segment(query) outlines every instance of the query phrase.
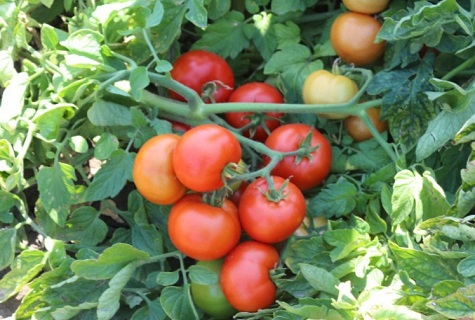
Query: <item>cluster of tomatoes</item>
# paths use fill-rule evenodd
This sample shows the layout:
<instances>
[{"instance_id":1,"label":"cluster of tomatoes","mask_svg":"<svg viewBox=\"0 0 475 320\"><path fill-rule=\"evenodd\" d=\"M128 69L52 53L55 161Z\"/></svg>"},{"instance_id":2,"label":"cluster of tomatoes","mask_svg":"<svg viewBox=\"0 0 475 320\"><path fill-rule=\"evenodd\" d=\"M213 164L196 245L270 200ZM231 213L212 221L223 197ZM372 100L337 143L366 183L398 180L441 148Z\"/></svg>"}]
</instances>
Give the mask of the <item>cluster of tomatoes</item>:
<instances>
[{"instance_id":1,"label":"cluster of tomatoes","mask_svg":"<svg viewBox=\"0 0 475 320\"><path fill-rule=\"evenodd\" d=\"M254 311L268 307L275 301L276 288L268 272L279 264L279 253L276 248L299 228L306 215L306 203L303 192L321 184L330 172L332 153L329 141L315 127L297 123L281 124L282 113L230 112L222 115L231 127L227 128L216 124L204 124L189 128L180 135L173 133L158 135L148 140L139 150L136 156L133 169L133 178L138 191L148 200L156 204L171 205L168 227L169 238L179 251L211 270L219 273L219 282L213 285L191 284L192 293L195 303L205 312L218 318L230 312L243 311ZM227 62L215 54L204 51L190 51L177 58L171 73L173 78L199 93L205 102L252 102L283 103L282 93L268 84L256 82L248 83L234 89L234 79L232 71ZM268 174L244 181L239 176L250 172L242 163L243 151L238 135L245 136L264 145L270 152L262 155L260 168L268 166L272 169ZM177 100L184 100L182 96L170 91L170 96ZM185 68L188 76L181 77Z\"/></svg>"},{"instance_id":2,"label":"cluster of tomatoes","mask_svg":"<svg viewBox=\"0 0 475 320\"><path fill-rule=\"evenodd\" d=\"M374 1L370 0L343 0L344 4L348 10L337 17L332 25L330 32L330 39L332 46L337 54L344 62L359 66L366 66L375 62L383 55L385 48L385 42L376 42L376 37L381 28L381 22L375 18L374 14L381 12L388 6L389 0ZM359 89L356 83L349 77L325 70L318 70L308 76L303 87L303 101L308 104L342 104L349 101L357 94ZM350 136L357 142L371 139L372 134L360 117L341 113L320 113L319 116L330 119L344 119L343 123ZM379 108L369 108L366 113L378 132L384 132L388 126L387 121L380 121L381 115Z\"/></svg>"}]
</instances>

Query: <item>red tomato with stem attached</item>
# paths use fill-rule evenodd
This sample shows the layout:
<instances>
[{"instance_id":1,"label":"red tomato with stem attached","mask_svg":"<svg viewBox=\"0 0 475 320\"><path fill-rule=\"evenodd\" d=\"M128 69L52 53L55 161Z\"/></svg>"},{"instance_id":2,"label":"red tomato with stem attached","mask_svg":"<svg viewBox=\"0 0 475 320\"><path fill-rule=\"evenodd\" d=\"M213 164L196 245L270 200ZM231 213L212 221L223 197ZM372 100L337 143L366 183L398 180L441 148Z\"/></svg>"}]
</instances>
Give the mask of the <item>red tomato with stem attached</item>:
<instances>
[{"instance_id":1,"label":"red tomato with stem attached","mask_svg":"<svg viewBox=\"0 0 475 320\"><path fill-rule=\"evenodd\" d=\"M228 164L233 163L237 164L241 160L242 150L238 140L229 130L214 124L204 124L192 128L183 134L173 153L173 166L177 177L185 186L194 191L199 192L207 192L219 189L224 185L222 176L222 172Z\"/></svg>"},{"instance_id":2,"label":"red tomato with stem attached","mask_svg":"<svg viewBox=\"0 0 475 320\"><path fill-rule=\"evenodd\" d=\"M163 134L154 137L145 142L139 150L134 161L132 174L134 182L138 191L144 198L153 203L161 205L166 205L173 204L183 196L187 189L177 178L173 167L172 160L173 152L181 136L174 134Z\"/></svg>"},{"instance_id":3,"label":"red tomato with stem attached","mask_svg":"<svg viewBox=\"0 0 475 320\"><path fill-rule=\"evenodd\" d=\"M202 50L195 50L182 54L173 64L173 68L170 73L172 78L197 92L201 96L203 95L206 85L215 84L215 89L211 96L215 102L226 102L233 90L235 83L234 74L232 69L228 63L223 58L216 54ZM182 96L173 91L169 90L169 94L172 99L182 101L186 101ZM211 99L205 99L205 102L209 102Z\"/></svg>"},{"instance_id":4,"label":"red tomato with stem attached","mask_svg":"<svg viewBox=\"0 0 475 320\"><path fill-rule=\"evenodd\" d=\"M254 312L258 310L267 308L274 303L276 295L276 287L268 273L279 264L279 255L276 249L271 245L253 241L247 241L236 246L227 256L222 267L220 277L220 283L224 294L230 304L239 311Z\"/></svg>"},{"instance_id":5,"label":"red tomato with stem attached","mask_svg":"<svg viewBox=\"0 0 475 320\"><path fill-rule=\"evenodd\" d=\"M275 176L271 177L273 182L273 186L275 190L271 191L267 180L262 177L254 181L247 187L242 195L240 200L238 213L242 228L252 239L266 243L275 243L286 240L289 237L298 229L305 217L306 211L306 202L304 196L299 188L291 182L280 177Z\"/></svg>"},{"instance_id":6,"label":"red tomato with stem attached","mask_svg":"<svg viewBox=\"0 0 475 320\"><path fill-rule=\"evenodd\" d=\"M197 260L213 260L223 257L233 249L237 244L241 235L241 229L236 207L230 200L225 199L221 207L215 207L203 202L200 195L196 194L190 194L185 196L173 205L170 214L168 222L168 230L171 241L177 249L187 256Z\"/></svg>"},{"instance_id":7,"label":"red tomato with stem attached","mask_svg":"<svg viewBox=\"0 0 475 320\"><path fill-rule=\"evenodd\" d=\"M364 66L374 63L385 51L385 41L375 43L376 37L381 28L382 24L377 19L372 16L355 12L346 12L341 14L337 17L332 25L330 32L330 41L337 55L347 63L352 63L358 66Z\"/></svg>"},{"instance_id":8,"label":"red tomato with stem attached","mask_svg":"<svg viewBox=\"0 0 475 320\"><path fill-rule=\"evenodd\" d=\"M282 124L279 119L283 117L285 113L279 112L267 112L263 113L251 112L229 112L224 115L226 120L232 127L241 128L248 125L253 121L256 121L256 124L244 131L244 135L257 141L264 142L270 132ZM230 95L228 102L239 102L272 103L280 104L284 102L284 99L281 93L275 88L267 83L259 82L250 82L239 87Z\"/></svg>"},{"instance_id":9,"label":"red tomato with stem attached","mask_svg":"<svg viewBox=\"0 0 475 320\"><path fill-rule=\"evenodd\" d=\"M265 145L271 149L282 152L286 152L295 151L302 147L312 151L306 156L294 156L296 155L285 156L275 167L271 172L272 175L280 176L285 179L290 178L290 181L303 191L308 190L322 183L327 177L330 171L332 159L332 154L331 145L324 135L314 128L308 125L295 123L283 125L273 131L267 139ZM264 157L264 164L269 163L269 157Z\"/></svg>"}]
</instances>

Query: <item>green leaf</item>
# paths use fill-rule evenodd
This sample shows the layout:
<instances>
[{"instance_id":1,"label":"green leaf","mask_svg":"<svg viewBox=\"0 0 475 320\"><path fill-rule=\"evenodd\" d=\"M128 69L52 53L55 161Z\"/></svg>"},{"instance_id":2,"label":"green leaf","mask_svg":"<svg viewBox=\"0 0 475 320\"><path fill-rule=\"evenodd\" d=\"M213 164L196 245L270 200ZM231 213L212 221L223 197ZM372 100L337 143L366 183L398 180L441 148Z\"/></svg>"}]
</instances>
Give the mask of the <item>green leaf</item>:
<instances>
[{"instance_id":1,"label":"green leaf","mask_svg":"<svg viewBox=\"0 0 475 320\"><path fill-rule=\"evenodd\" d=\"M130 92L133 98L138 101L140 100L142 93L143 90L150 84L150 80L149 80L147 68L145 67L140 66L140 67L133 68L130 74L129 78L130 88Z\"/></svg>"},{"instance_id":2,"label":"green leaf","mask_svg":"<svg viewBox=\"0 0 475 320\"><path fill-rule=\"evenodd\" d=\"M49 140L57 139L58 133L64 119L71 119L74 115L74 106L68 104L64 105L53 105L49 108L43 112L38 112L33 121L37 124L37 128L42 137Z\"/></svg>"},{"instance_id":3,"label":"green leaf","mask_svg":"<svg viewBox=\"0 0 475 320\"><path fill-rule=\"evenodd\" d=\"M296 0L292 1L282 0L273 0L271 6L271 10L275 13L280 15L291 12L300 11L304 11L306 8L311 6L317 3L318 0Z\"/></svg>"},{"instance_id":4,"label":"green leaf","mask_svg":"<svg viewBox=\"0 0 475 320\"><path fill-rule=\"evenodd\" d=\"M109 288L103 292L98 301L97 311L97 315L99 320L107 320L112 318L120 308L120 302L121 294L122 290L130 279L137 267L133 262L128 264L114 275L109 282Z\"/></svg>"},{"instance_id":5,"label":"green leaf","mask_svg":"<svg viewBox=\"0 0 475 320\"><path fill-rule=\"evenodd\" d=\"M227 13L224 17L216 21L207 27L202 37L192 45L192 49L204 49L215 53L225 58L229 57L234 58L245 48L247 48L249 44L249 40L246 35L245 30L247 25L244 21L244 15L241 13L236 11L232 11Z\"/></svg>"},{"instance_id":6,"label":"green leaf","mask_svg":"<svg viewBox=\"0 0 475 320\"><path fill-rule=\"evenodd\" d=\"M13 296L25 285L38 275L38 274L43 268L46 261L44 252L32 249L28 249L21 252L13 261L10 267L11 270L0 279L0 303L4 302L9 298Z\"/></svg>"},{"instance_id":7,"label":"green leaf","mask_svg":"<svg viewBox=\"0 0 475 320\"><path fill-rule=\"evenodd\" d=\"M466 143L475 140L475 114L468 119L457 133L454 139L456 143L457 144ZM475 105L475 101L473 104Z\"/></svg>"},{"instance_id":8,"label":"green leaf","mask_svg":"<svg viewBox=\"0 0 475 320\"><path fill-rule=\"evenodd\" d=\"M0 271L8 267L12 262L15 256L15 250L17 235L17 231L13 228L4 228L0 230L0 245L2 249L0 252Z\"/></svg>"},{"instance_id":9,"label":"green leaf","mask_svg":"<svg viewBox=\"0 0 475 320\"><path fill-rule=\"evenodd\" d=\"M380 199L371 199L366 208L365 221L369 224L370 228L370 234L385 234L387 231L387 224L385 220L380 216L383 212L381 206Z\"/></svg>"},{"instance_id":10,"label":"green leaf","mask_svg":"<svg viewBox=\"0 0 475 320\"><path fill-rule=\"evenodd\" d=\"M22 114L23 111L25 94L28 84L28 74L24 72L14 74L10 81L8 85L3 92L1 101L0 106L0 124L5 124L12 119Z\"/></svg>"},{"instance_id":11,"label":"green leaf","mask_svg":"<svg viewBox=\"0 0 475 320\"><path fill-rule=\"evenodd\" d=\"M85 153L87 152L89 147L87 141L83 136L77 135L78 136L73 136L70 138L69 145L73 151L74 151L78 153Z\"/></svg>"},{"instance_id":12,"label":"green leaf","mask_svg":"<svg viewBox=\"0 0 475 320\"><path fill-rule=\"evenodd\" d=\"M277 23L279 24L274 24L275 36L277 40L277 48L282 49L287 46L295 45L299 43L301 39L300 34L300 29L298 25L291 21L286 21L285 24Z\"/></svg>"},{"instance_id":13,"label":"green leaf","mask_svg":"<svg viewBox=\"0 0 475 320\"><path fill-rule=\"evenodd\" d=\"M318 291L327 293L334 296L338 296L338 291L337 287L341 282L329 272L327 270L308 264L303 264L303 263L299 265L301 273L314 289Z\"/></svg>"},{"instance_id":14,"label":"green leaf","mask_svg":"<svg viewBox=\"0 0 475 320\"><path fill-rule=\"evenodd\" d=\"M462 111L455 112L448 110L442 110L433 120L429 122L426 132L419 140L416 147L416 160L420 161L426 158L439 149L447 142L455 137L458 132L462 129L469 118L475 113L475 103L471 103L469 107Z\"/></svg>"},{"instance_id":15,"label":"green leaf","mask_svg":"<svg viewBox=\"0 0 475 320\"><path fill-rule=\"evenodd\" d=\"M136 129L140 129L146 126L148 122L148 120L144 113L139 109L141 108L133 107L130 110L132 120L132 124Z\"/></svg>"},{"instance_id":16,"label":"green leaf","mask_svg":"<svg viewBox=\"0 0 475 320\"><path fill-rule=\"evenodd\" d=\"M101 47L103 40L103 35L93 30L87 29L80 29L70 34L66 40L60 42L60 44L69 49L69 54L65 58L66 65L70 67L85 68L91 68L91 66L104 67L101 51Z\"/></svg>"},{"instance_id":17,"label":"green leaf","mask_svg":"<svg viewBox=\"0 0 475 320\"><path fill-rule=\"evenodd\" d=\"M115 196L120 192L127 182L132 180L131 176L134 158L134 155L123 150L120 149L113 152L110 159L102 165L102 166L96 174L91 184L87 190L85 196L88 201L96 201Z\"/></svg>"},{"instance_id":18,"label":"green leaf","mask_svg":"<svg viewBox=\"0 0 475 320\"><path fill-rule=\"evenodd\" d=\"M148 259L150 256L146 253L135 248L128 244L123 243L119 243L107 248L97 259L81 260L74 261L71 265L71 270L78 276L92 280L100 280L109 279L131 262L138 261L142 261Z\"/></svg>"},{"instance_id":19,"label":"green leaf","mask_svg":"<svg viewBox=\"0 0 475 320\"><path fill-rule=\"evenodd\" d=\"M381 115L382 119L391 119L389 126L389 131L396 142L400 142L411 148L423 134L427 128L428 122L434 118L436 114L436 106L434 102L430 101L425 92L434 89L429 81L433 76L433 58L427 57L416 67L378 72L372 80L367 90L370 95L383 95L382 111Z\"/></svg>"},{"instance_id":20,"label":"green leaf","mask_svg":"<svg viewBox=\"0 0 475 320\"><path fill-rule=\"evenodd\" d=\"M158 26L151 28L152 37L153 37L152 42L155 48L158 53L162 53L169 50L170 47L174 40L180 35L182 28L181 28L184 18L186 11L186 7L179 3L173 0L163 0L162 3L164 10L164 14L163 18L161 22Z\"/></svg>"},{"instance_id":21,"label":"green leaf","mask_svg":"<svg viewBox=\"0 0 475 320\"><path fill-rule=\"evenodd\" d=\"M192 23L196 26L200 28L205 28L207 25L207 12L203 4L204 0L186 0L185 2L185 6L187 10L187 12L185 15L186 19Z\"/></svg>"},{"instance_id":22,"label":"green leaf","mask_svg":"<svg viewBox=\"0 0 475 320\"><path fill-rule=\"evenodd\" d=\"M100 213L92 207L84 206L77 209L72 213L70 218L66 222L65 227L55 234L56 237L69 241L74 241L86 245L95 245L104 240L107 234L108 230L107 224L100 219Z\"/></svg>"},{"instance_id":23,"label":"green leaf","mask_svg":"<svg viewBox=\"0 0 475 320\"><path fill-rule=\"evenodd\" d=\"M128 126L132 125L132 119L131 114L129 108L119 104L102 100L96 100L93 104L87 113L89 119L94 125L99 126Z\"/></svg>"},{"instance_id":24,"label":"green leaf","mask_svg":"<svg viewBox=\"0 0 475 320\"><path fill-rule=\"evenodd\" d=\"M312 238L299 240L291 243L287 256L285 260L285 263L294 274L298 273L300 263L308 263L316 265L318 264L320 267L327 266L332 266L328 251L330 251L331 247L326 246L325 242L324 242L322 237L310 237Z\"/></svg>"},{"instance_id":25,"label":"green leaf","mask_svg":"<svg viewBox=\"0 0 475 320\"><path fill-rule=\"evenodd\" d=\"M97 159L101 160L105 160L111 157L112 153L117 150L119 146L119 142L117 137L111 133L105 132L103 133L102 133L94 148L94 155Z\"/></svg>"},{"instance_id":26,"label":"green leaf","mask_svg":"<svg viewBox=\"0 0 475 320\"><path fill-rule=\"evenodd\" d=\"M156 284L163 286L169 286L173 285L178 282L178 281L180 277L180 271L181 270L177 269L176 270L167 272L163 271L159 272L157 277L156 280Z\"/></svg>"},{"instance_id":27,"label":"green leaf","mask_svg":"<svg viewBox=\"0 0 475 320\"><path fill-rule=\"evenodd\" d=\"M356 206L356 197L358 193L358 189L355 185L344 178L340 178L336 183L329 184L308 202L308 210L312 216L324 216L328 218L337 218L349 214Z\"/></svg>"},{"instance_id":28,"label":"green leaf","mask_svg":"<svg viewBox=\"0 0 475 320\"><path fill-rule=\"evenodd\" d=\"M15 204L16 200L18 200L18 197L8 192L1 190L0 191L0 221L6 223L12 223L13 221L13 212L12 214L11 209ZM0 154L0 158L1 160L1 156Z\"/></svg>"},{"instance_id":29,"label":"green leaf","mask_svg":"<svg viewBox=\"0 0 475 320\"><path fill-rule=\"evenodd\" d=\"M231 0L210 0L208 5L207 7L208 13L208 17L212 20L216 20L220 18L225 15L229 10L230 12L231 4Z\"/></svg>"},{"instance_id":30,"label":"green leaf","mask_svg":"<svg viewBox=\"0 0 475 320\"><path fill-rule=\"evenodd\" d=\"M146 301L147 305L137 310L133 315L131 319L132 320L163 320L167 319L166 313L164 311L161 305L159 298L156 299L151 301Z\"/></svg>"},{"instance_id":31,"label":"green leaf","mask_svg":"<svg viewBox=\"0 0 475 320\"><path fill-rule=\"evenodd\" d=\"M41 42L43 46L44 47L51 50L57 49L59 45L60 41L63 41L67 39L68 35L69 34L60 29L58 29L44 23L41 29Z\"/></svg>"},{"instance_id":32,"label":"green leaf","mask_svg":"<svg viewBox=\"0 0 475 320\"><path fill-rule=\"evenodd\" d=\"M459 288L454 293L441 298L430 300L427 304L428 307L436 311L446 317L452 319L460 319L468 317L472 317L475 311L475 284L471 284L467 286Z\"/></svg>"},{"instance_id":33,"label":"green leaf","mask_svg":"<svg viewBox=\"0 0 475 320\"><path fill-rule=\"evenodd\" d=\"M390 249L394 255L394 259L400 270L404 270L416 284L428 292L435 285L441 281L448 280L461 280L456 269L456 263L453 261L441 258L440 256L408 248L402 248L393 243L390 243Z\"/></svg>"},{"instance_id":34,"label":"green leaf","mask_svg":"<svg viewBox=\"0 0 475 320\"><path fill-rule=\"evenodd\" d=\"M281 307L289 313L302 317L305 319L316 319L339 320L344 320L345 318L339 314L336 310L330 309L324 305L319 305L317 301L313 302L308 299L300 299L298 304L290 304L283 301L277 301L280 307Z\"/></svg>"},{"instance_id":35,"label":"green leaf","mask_svg":"<svg viewBox=\"0 0 475 320\"><path fill-rule=\"evenodd\" d=\"M84 316L80 313L85 310L91 310L96 308L98 303L94 302L85 302L75 306L70 306L68 305L57 309L52 312L51 313L51 317L52 315L55 320L66 320L74 318L76 316Z\"/></svg>"},{"instance_id":36,"label":"green leaf","mask_svg":"<svg viewBox=\"0 0 475 320\"><path fill-rule=\"evenodd\" d=\"M154 255L158 255L163 253L163 241L162 236L154 225L150 224L132 224L132 243L136 248L146 252L153 256Z\"/></svg>"},{"instance_id":37,"label":"green leaf","mask_svg":"<svg viewBox=\"0 0 475 320\"><path fill-rule=\"evenodd\" d=\"M332 261L337 261L345 258L353 252L371 242L368 235L361 234L361 233L353 229L337 229L326 231L323 235L324 240L329 244L335 247L330 254Z\"/></svg>"},{"instance_id":38,"label":"green leaf","mask_svg":"<svg viewBox=\"0 0 475 320\"><path fill-rule=\"evenodd\" d=\"M0 81L2 86L6 88L7 84L15 75L17 73L14 67L14 62L12 57L10 53L6 50L1 50L0 53Z\"/></svg>"},{"instance_id":39,"label":"green leaf","mask_svg":"<svg viewBox=\"0 0 475 320\"><path fill-rule=\"evenodd\" d=\"M475 255L472 255L460 261L457 267L457 271L462 275L467 278L469 278L475 276Z\"/></svg>"},{"instance_id":40,"label":"green leaf","mask_svg":"<svg viewBox=\"0 0 475 320\"><path fill-rule=\"evenodd\" d=\"M413 214L415 207L415 198L420 194L422 187L422 178L420 175L409 170L402 170L396 174L393 190L393 194L391 199L392 207L391 217L393 221L393 225L398 225Z\"/></svg>"},{"instance_id":41,"label":"green leaf","mask_svg":"<svg viewBox=\"0 0 475 320\"><path fill-rule=\"evenodd\" d=\"M312 61L311 52L307 47L299 44L284 47L279 51L275 52L269 60L264 69L264 74L269 75L279 75L281 82L285 89L284 92L285 98L288 103L302 103L301 89L305 80L309 74L324 67L321 60Z\"/></svg>"},{"instance_id":42,"label":"green leaf","mask_svg":"<svg viewBox=\"0 0 475 320\"><path fill-rule=\"evenodd\" d=\"M73 197L76 193L76 190L73 181L76 180L75 171L73 167L65 163L58 162L51 167L44 167L40 169L37 175L38 187L41 201L50 218L59 226L64 226L71 206L73 203Z\"/></svg>"},{"instance_id":43,"label":"green leaf","mask_svg":"<svg viewBox=\"0 0 475 320\"><path fill-rule=\"evenodd\" d=\"M274 17L273 15L262 12L261 14L257 14L253 16L254 24L254 28L252 30L250 37L255 46L257 50L267 62L272 55L277 47L277 41L275 36L275 32L273 23Z\"/></svg>"},{"instance_id":44,"label":"green leaf","mask_svg":"<svg viewBox=\"0 0 475 320\"><path fill-rule=\"evenodd\" d=\"M164 310L168 316L172 319L192 319L196 318L194 308L191 302L192 300L190 291L189 286L175 287L173 286L164 288L162 292L160 297L160 301Z\"/></svg>"},{"instance_id":45,"label":"green leaf","mask_svg":"<svg viewBox=\"0 0 475 320\"><path fill-rule=\"evenodd\" d=\"M200 265L193 265L188 268L190 280L195 283L203 285L211 285L219 283L219 275L214 271L204 266Z\"/></svg>"}]
</instances>

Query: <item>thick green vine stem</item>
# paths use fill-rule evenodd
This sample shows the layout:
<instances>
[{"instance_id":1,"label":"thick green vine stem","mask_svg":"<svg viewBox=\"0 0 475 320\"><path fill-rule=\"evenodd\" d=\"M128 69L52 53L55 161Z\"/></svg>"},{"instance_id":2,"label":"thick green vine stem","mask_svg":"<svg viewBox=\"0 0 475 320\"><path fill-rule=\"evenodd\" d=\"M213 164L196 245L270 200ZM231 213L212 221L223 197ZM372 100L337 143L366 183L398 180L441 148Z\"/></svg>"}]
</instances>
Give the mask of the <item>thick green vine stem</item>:
<instances>
[{"instance_id":1,"label":"thick green vine stem","mask_svg":"<svg viewBox=\"0 0 475 320\"><path fill-rule=\"evenodd\" d=\"M389 155L395 163L397 160L397 155L391 147L376 129L366 114L367 109L381 105L383 99L378 99L361 103L359 101L366 90L374 75L371 70L344 65L339 67L340 73L358 73L362 75L364 79L359 91L350 101L340 104L291 104L285 103L281 104L267 103L216 103L208 104L204 103L197 93L191 89L174 80L168 75L164 75L152 72L149 72L150 80L158 85L174 91L183 96L188 101L186 103L170 99L145 90L142 95L140 103L158 108L162 114L167 116L171 119L182 119L182 122L195 125L202 123L210 122L210 118L214 121L220 121L222 125L226 123L220 118L214 115L229 112L273 112L296 113L341 113L355 115L361 117L368 127L377 141ZM238 130L234 130L240 142L245 143L258 152L263 153L271 157L271 163L276 162L281 155L276 156L267 147L263 148L255 143L250 139L242 137ZM250 178L255 177L254 173L248 173L243 175ZM266 173L271 171L266 167L263 171L259 170L258 173Z\"/></svg>"}]
</instances>

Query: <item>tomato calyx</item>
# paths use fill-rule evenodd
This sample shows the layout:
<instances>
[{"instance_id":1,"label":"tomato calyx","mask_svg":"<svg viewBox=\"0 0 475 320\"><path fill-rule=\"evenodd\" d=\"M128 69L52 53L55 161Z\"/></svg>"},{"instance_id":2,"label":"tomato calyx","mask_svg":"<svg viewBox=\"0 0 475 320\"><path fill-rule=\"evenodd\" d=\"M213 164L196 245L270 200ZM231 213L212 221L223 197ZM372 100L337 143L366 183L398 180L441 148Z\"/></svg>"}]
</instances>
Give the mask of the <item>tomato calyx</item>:
<instances>
[{"instance_id":1,"label":"tomato calyx","mask_svg":"<svg viewBox=\"0 0 475 320\"><path fill-rule=\"evenodd\" d=\"M219 90L223 88L226 90L232 91L234 89L223 82L218 80L214 80L206 83L202 86L202 92L201 97L203 102L207 102L216 103L216 101L214 97L215 95L218 91Z\"/></svg>"},{"instance_id":2,"label":"tomato calyx","mask_svg":"<svg viewBox=\"0 0 475 320\"><path fill-rule=\"evenodd\" d=\"M301 163L304 159L309 159L311 162L312 158L312 153L319 149L320 148L320 144L317 145L312 147L311 145L312 141L312 133L310 130L308 133L299 145L299 149L296 150L295 157L295 164L297 165Z\"/></svg>"},{"instance_id":3,"label":"tomato calyx","mask_svg":"<svg viewBox=\"0 0 475 320\"><path fill-rule=\"evenodd\" d=\"M227 197L228 193L229 192L227 187L226 186L216 190L215 190L211 192L207 192L203 193L202 198L203 203L205 203L211 206L216 207L222 207L222 206L224 202Z\"/></svg>"},{"instance_id":4,"label":"tomato calyx","mask_svg":"<svg viewBox=\"0 0 475 320\"><path fill-rule=\"evenodd\" d=\"M288 196L288 192L285 192L290 181L290 178L286 179L278 189L275 188L275 185L271 176L266 176L265 178L267 182L268 186L268 190L259 190L269 201L277 203L283 200Z\"/></svg>"}]
</instances>

